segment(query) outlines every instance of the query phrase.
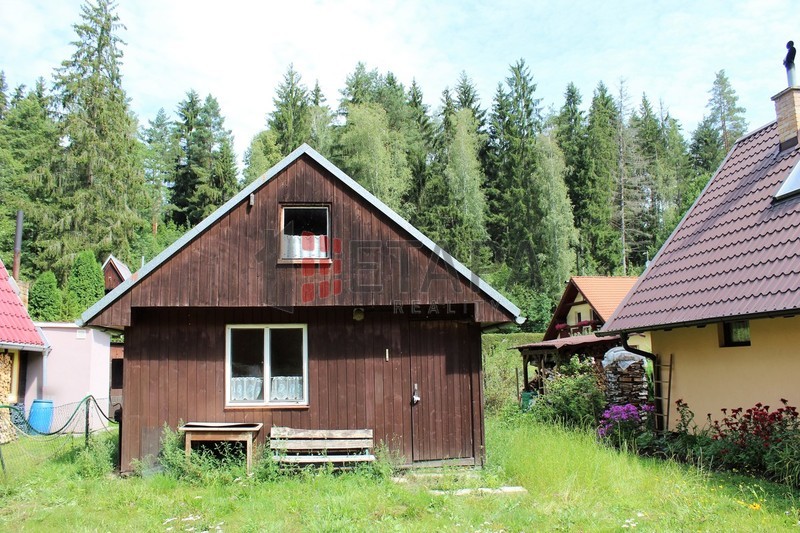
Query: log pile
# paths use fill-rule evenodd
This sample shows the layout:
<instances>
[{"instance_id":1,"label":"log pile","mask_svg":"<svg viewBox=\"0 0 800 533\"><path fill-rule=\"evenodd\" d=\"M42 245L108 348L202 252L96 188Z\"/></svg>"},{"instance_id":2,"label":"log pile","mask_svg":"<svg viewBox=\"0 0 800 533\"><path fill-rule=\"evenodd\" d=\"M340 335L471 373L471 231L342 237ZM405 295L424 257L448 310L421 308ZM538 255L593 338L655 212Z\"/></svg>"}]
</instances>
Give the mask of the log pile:
<instances>
[{"instance_id":1,"label":"log pile","mask_svg":"<svg viewBox=\"0 0 800 533\"><path fill-rule=\"evenodd\" d=\"M648 393L647 378L644 365L644 359L631 363L624 370L618 362L614 362L605 367L606 387L606 395L609 405L624 405L629 403L639 406L647 404L648 400Z\"/></svg>"},{"instance_id":2,"label":"log pile","mask_svg":"<svg viewBox=\"0 0 800 533\"><path fill-rule=\"evenodd\" d=\"M6 404L11 393L12 375L13 355L6 353L0 353L0 405ZM16 437L16 432L11 422L11 411L7 408L0 408L0 444L4 444L13 441Z\"/></svg>"}]
</instances>

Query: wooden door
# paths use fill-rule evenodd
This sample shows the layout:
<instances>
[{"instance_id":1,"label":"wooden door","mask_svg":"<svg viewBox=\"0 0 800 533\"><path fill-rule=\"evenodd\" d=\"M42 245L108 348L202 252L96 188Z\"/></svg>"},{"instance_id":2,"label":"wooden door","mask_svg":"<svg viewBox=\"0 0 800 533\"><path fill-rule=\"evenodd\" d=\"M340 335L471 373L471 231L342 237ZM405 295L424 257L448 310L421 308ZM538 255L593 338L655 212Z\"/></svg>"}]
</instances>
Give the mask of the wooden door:
<instances>
[{"instance_id":1,"label":"wooden door","mask_svg":"<svg viewBox=\"0 0 800 533\"><path fill-rule=\"evenodd\" d=\"M470 337L467 325L456 321L436 320L410 322L411 386L408 397L412 402L412 457L415 462L473 457L472 385L470 371ZM415 391L419 399L415 404L411 398Z\"/></svg>"}]
</instances>

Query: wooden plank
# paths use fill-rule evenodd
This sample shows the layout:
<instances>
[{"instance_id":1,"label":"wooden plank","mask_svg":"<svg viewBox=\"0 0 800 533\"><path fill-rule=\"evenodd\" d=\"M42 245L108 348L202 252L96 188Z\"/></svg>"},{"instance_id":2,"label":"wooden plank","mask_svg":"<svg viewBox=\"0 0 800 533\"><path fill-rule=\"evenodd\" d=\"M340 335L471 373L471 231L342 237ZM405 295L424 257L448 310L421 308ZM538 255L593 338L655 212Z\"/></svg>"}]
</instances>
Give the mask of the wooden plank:
<instances>
[{"instance_id":1,"label":"wooden plank","mask_svg":"<svg viewBox=\"0 0 800 533\"><path fill-rule=\"evenodd\" d=\"M346 438L350 439L365 438L369 439L373 438L373 429L302 429L277 426L273 426L270 431L270 438L275 439L299 438L306 439L337 439Z\"/></svg>"},{"instance_id":2,"label":"wooden plank","mask_svg":"<svg viewBox=\"0 0 800 533\"><path fill-rule=\"evenodd\" d=\"M232 432L259 431L264 425L260 423L234 423L212 422L190 422L181 426L178 430L184 432L194 432L198 431L211 432Z\"/></svg>"},{"instance_id":3,"label":"wooden plank","mask_svg":"<svg viewBox=\"0 0 800 533\"><path fill-rule=\"evenodd\" d=\"M403 442L402 453L409 464L412 460L412 407L410 402L412 390L411 379L411 360L412 356L409 335L409 329L408 322L405 316L396 316L394 320L396 327L399 325L397 332L402 352L401 357L401 391L406 401L402 401L403 430L402 428Z\"/></svg>"},{"instance_id":4,"label":"wooden plank","mask_svg":"<svg viewBox=\"0 0 800 533\"><path fill-rule=\"evenodd\" d=\"M307 455L297 456L290 455L284 456L280 455L274 458L279 462L284 463L303 464L326 463L362 462L371 462L375 460L375 456L368 454L366 455L323 455L305 456Z\"/></svg>"},{"instance_id":5,"label":"wooden plank","mask_svg":"<svg viewBox=\"0 0 800 533\"><path fill-rule=\"evenodd\" d=\"M365 449L373 447L373 441L370 437L369 439L294 439L290 440L270 439L270 448L284 450L320 450Z\"/></svg>"}]
</instances>

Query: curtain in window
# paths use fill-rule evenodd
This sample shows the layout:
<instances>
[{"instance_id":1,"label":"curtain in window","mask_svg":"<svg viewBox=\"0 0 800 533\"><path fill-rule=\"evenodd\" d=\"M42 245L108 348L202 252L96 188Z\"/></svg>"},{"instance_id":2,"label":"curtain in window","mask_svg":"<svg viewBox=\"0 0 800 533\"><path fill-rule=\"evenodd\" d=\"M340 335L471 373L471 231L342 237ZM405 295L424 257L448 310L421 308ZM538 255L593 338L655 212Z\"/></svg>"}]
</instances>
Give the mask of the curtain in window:
<instances>
[{"instance_id":1,"label":"curtain in window","mask_svg":"<svg viewBox=\"0 0 800 533\"><path fill-rule=\"evenodd\" d=\"M285 401L299 401L303 399L303 380L302 376L278 376L271 378L270 400Z\"/></svg>"},{"instance_id":2,"label":"curtain in window","mask_svg":"<svg viewBox=\"0 0 800 533\"><path fill-rule=\"evenodd\" d=\"M263 378L257 377L235 377L231 379L231 401L245 401L260 400L263 387Z\"/></svg>"},{"instance_id":3,"label":"curtain in window","mask_svg":"<svg viewBox=\"0 0 800 533\"><path fill-rule=\"evenodd\" d=\"M284 253L286 258L324 258L328 257L328 240L327 235L283 235L284 245Z\"/></svg>"}]
</instances>

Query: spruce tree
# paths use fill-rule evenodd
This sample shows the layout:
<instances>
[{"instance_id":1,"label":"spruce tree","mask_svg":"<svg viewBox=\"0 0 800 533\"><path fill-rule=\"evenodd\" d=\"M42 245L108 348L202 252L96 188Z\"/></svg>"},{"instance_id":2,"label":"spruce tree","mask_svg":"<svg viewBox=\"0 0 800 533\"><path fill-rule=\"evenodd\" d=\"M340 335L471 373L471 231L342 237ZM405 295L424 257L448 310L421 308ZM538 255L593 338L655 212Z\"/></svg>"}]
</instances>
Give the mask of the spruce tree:
<instances>
[{"instance_id":1,"label":"spruce tree","mask_svg":"<svg viewBox=\"0 0 800 533\"><path fill-rule=\"evenodd\" d=\"M542 136L543 124L539 99L534 97L536 86L525 62L521 60L510 67L510 75L506 81L506 87L499 86L491 118L490 143L492 176L489 190L490 232L494 231L499 253L494 258L505 263L512 273L509 281L526 285L545 295L551 304L556 297L555 286L560 293L565 277L574 266L573 244L575 232L571 209L564 180L563 156L554 144ZM564 245L563 249L555 250L553 243Z\"/></svg>"},{"instance_id":2,"label":"spruce tree","mask_svg":"<svg viewBox=\"0 0 800 533\"><path fill-rule=\"evenodd\" d=\"M147 185L148 207L147 211L150 222L152 234L157 236L159 227L165 220L165 212L167 197L167 187L174 181L174 163L176 148L172 134L172 127L165 111L162 107L157 113L155 118L148 123L148 127L142 131L140 136L144 145L143 166Z\"/></svg>"},{"instance_id":3,"label":"spruce tree","mask_svg":"<svg viewBox=\"0 0 800 533\"><path fill-rule=\"evenodd\" d=\"M330 107L326 105L326 99L322 93L317 81L311 95L309 114L310 128L308 143L317 151L328 158L332 157L335 141L333 125L334 115Z\"/></svg>"},{"instance_id":4,"label":"spruce tree","mask_svg":"<svg viewBox=\"0 0 800 533\"><path fill-rule=\"evenodd\" d=\"M565 181L573 208L575 225L580 229L588 222L587 215L587 207L589 186L586 182L586 163L585 159L586 141L586 120L583 112L580 108L582 98L578 89L573 83L569 83L564 94L564 103L555 119L555 139L564 157L565 169Z\"/></svg>"},{"instance_id":5,"label":"spruce tree","mask_svg":"<svg viewBox=\"0 0 800 533\"><path fill-rule=\"evenodd\" d=\"M410 114L410 132L408 142L408 161L412 179L408 194L408 205L413 206L418 206L424 189L431 175L430 162L435 142L435 129L433 121L429 113L429 108L423 101L423 93L417 82L413 80L407 96L407 103ZM420 220L416 217L412 220L415 224Z\"/></svg>"},{"instance_id":6,"label":"spruce tree","mask_svg":"<svg viewBox=\"0 0 800 533\"><path fill-rule=\"evenodd\" d=\"M290 64L281 83L276 90L276 95L273 101L275 108L270 114L268 120L268 127L275 133L278 146L282 156L286 156L302 144L310 139L311 132L310 101L307 88L302 82L300 74L295 71L292 64Z\"/></svg>"},{"instance_id":7,"label":"spruce tree","mask_svg":"<svg viewBox=\"0 0 800 533\"><path fill-rule=\"evenodd\" d=\"M50 260L44 256L49 243L59 238L56 222L59 218L59 205L63 195L59 183L59 173L62 156L58 128L51 105L51 97L45 92L44 83L40 78L33 90L13 101L0 125L0 152L5 152L6 160L0 164L0 217L9 224L4 228L0 228L3 251L13 251L14 218L17 210L24 211L22 273L31 277L49 267Z\"/></svg>"},{"instance_id":8,"label":"spruce tree","mask_svg":"<svg viewBox=\"0 0 800 533\"><path fill-rule=\"evenodd\" d=\"M614 194L618 169L619 148L617 144L617 123L619 119L616 104L605 85L600 81L594 94L588 117L586 154L588 194L586 214L588 220L581 233L582 257L584 261L583 273L588 274L612 275L621 264L621 248L616 230L613 226L614 204Z\"/></svg>"},{"instance_id":9,"label":"spruce tree","mask_svg":"<svg viewBox=\"0 0 800 533\"><path fill-rule=\"evenodd\" d=\"M98 0L96 5L88 3L81 6L81 21L73 26L77 35L73 56L63 62L56 74L55 86L61 113L62 139L65 147L64 202L61 219L57 222L58 232L48 251L48 257L56 268L63 267L80 250L90 248L101 254L113 252L123 258L129 257L131 245L146 225L141 213L146 209L147 201L144 191L144 178L137 135L137 123L129 108L127 97L122 87L122 41L117 32L124 28L116 12L116 5L110 0Z\"/></svg>"}]
</instances>

